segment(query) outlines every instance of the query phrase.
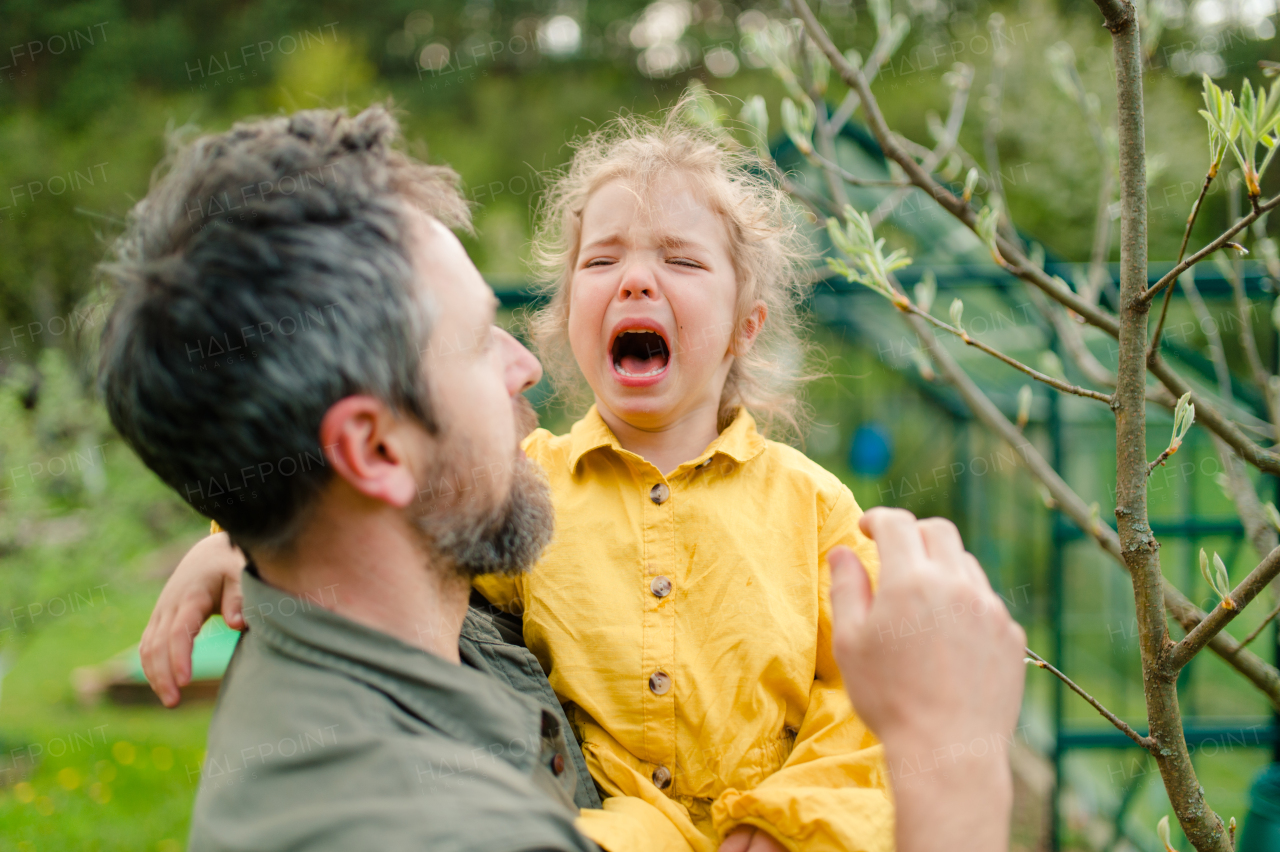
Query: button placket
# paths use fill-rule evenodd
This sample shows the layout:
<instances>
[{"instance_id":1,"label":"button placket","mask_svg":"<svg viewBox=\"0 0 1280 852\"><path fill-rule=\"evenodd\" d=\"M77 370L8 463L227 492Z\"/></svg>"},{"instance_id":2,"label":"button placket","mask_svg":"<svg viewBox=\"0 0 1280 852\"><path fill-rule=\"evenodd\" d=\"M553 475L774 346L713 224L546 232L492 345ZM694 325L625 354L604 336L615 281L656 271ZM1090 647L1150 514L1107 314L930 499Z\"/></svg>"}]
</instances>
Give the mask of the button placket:
<instances>
[{"instance_id":1,"label":"button placket","mask_svg":"<svg viewBox=\"0 0 1280 852\"><path fill-rule=\"evenodd\" d=\"M674 527L674 488L650 465L640 482L644 508L642 513L644 558L641 579L647 586L646 602L643 606L642 667L638 673L642 682L643 734L644 748L652 770L652 781L657 789L672 793L676 757L677 725L671 668L675 662L675 608L666 601L673 588L671 572L676 562L676 539Z\"/></svg>"}]
</instances>

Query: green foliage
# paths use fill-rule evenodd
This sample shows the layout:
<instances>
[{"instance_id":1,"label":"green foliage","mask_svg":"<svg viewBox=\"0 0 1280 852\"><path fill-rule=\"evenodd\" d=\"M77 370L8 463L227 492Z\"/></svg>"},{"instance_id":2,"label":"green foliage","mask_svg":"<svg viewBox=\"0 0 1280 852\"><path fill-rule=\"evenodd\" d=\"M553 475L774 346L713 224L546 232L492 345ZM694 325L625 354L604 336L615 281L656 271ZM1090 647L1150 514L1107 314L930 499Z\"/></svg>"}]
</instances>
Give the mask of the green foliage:
<instances>
[{"instance_id":1,"label":"green foliage","mask_svg":"<svg viewBox=\"0 0 1280 852\"><path fill-rule=\"evenodd\" d=\"M36 368L14 369L0 381L0 602L0 655L11 650L82 603L90 604L108 595L102 586L120 581L122 568L132 559L168 541L175 534L200 524L196 515L146 469L111 430L103 410L60 349L45 349Z\"/></svg>"},{"instance_id":2,"label":"green foliage","mask_svg":"<svg viewBox=\"0 0 1280 852\"><path fill-rule=\"evenodd\" d=\"M889 279L892 272L910 265L911 259L903 249L895 249L887 255L884 253L885 239L875 237L868 215L846 205L844 212L844 226L835 218L827 219L827 231L834 246L853 261L853 268L838 258L827 258L828 266L834 271L846 277L849 281L863 284L895 302L903 298L893 287Z\"/></svg>"}]
</instances>

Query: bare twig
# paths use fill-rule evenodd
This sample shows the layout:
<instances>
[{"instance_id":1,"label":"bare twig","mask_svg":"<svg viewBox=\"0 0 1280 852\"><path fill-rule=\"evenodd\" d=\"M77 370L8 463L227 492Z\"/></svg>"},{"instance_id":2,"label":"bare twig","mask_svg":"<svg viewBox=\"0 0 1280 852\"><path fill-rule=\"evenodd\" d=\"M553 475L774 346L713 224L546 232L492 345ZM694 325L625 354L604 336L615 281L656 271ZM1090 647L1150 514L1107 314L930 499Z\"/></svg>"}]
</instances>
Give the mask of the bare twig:
<instances>
[{"instance_id":1,"label":"bare twig","mask_svg":"<svg viewBox=\"0 0 1280 852\"><path fill-rule=\"evenodd\" d=\"M1166 320L1175 287L1171 286L1166 289L1160 312L1151 341L1147 348L1147 358L1149 361L1153 353L1157 351L1160 343L1162 333Z\"/></svg>"},{"instance_id":2,"label":"bare twig","mask_svg":"<svg viewBox=\"0 0 1280 852\"><path fill-rule=\"evenodd\" d=\"M813 158L821 167L831 171L848 184L856 186L873 187L911 188L912 184L908 181L885 179L872 179L862 178L847 171L836 163L815 151Z\"/></svg>"},{"instance_id":3,"label":"bare twig","mask_svg":"<svg viewBox=\"0 0 1280 852\"><path fill-rule=\"evenodd\" d=\"M1156 467L1163 465L1166 461L1177 449L1170 447L1161 452L1157 458L1149 463L1146 474L1148 479Z\"/></svg>"},{"instance_id":4,"label":"bare twig","mask_svg":"<svg viewBox=\"0 0 1280 852\"><path fill-rule=\"evenodd\" d=\"M1247 227L1264 213L1280 205L1280 194L1260 204L1255 202L1255 207L1250 213L1238 220L1209 244L1189 257L1184 258L1155 284L1143 290L1138 297L1141 301L1148 302L1158 293L1166 287L1171 285L1182 273L1214 252L1232 243L1231 238Z\"/></svg>"},{"instance_id":5,"label":"bare twig","mask_svg":"<svg viewBox=\"0 0 1280 852\"><path fill-rule=\"evenodd\" d=\"M1169 665L1175 669L1180 669L1197 653L1203 648L1209 638L1221 631L1280 573L1280 546L1260 562L1240 584L1169 652Z\"/></svg>"},{"instance_id":6,"label":"bare twig","mask_svg":"<svg viewBox=\"0 0 1280 852\"><path fill-rule=\"evenodd\" d=\"M1249 644L1262 633L1266 626L1272 622L1280 612L1280 604L1278 604L1249 635L1239 642L1242 648Z\"/></svg>"},{"instance_id":7,"label":"bare twig","mask_svg":"<svg viewBox=\"0 0 1280 852\"><path fill-rule=\"evenodd\" d=\"M1109 406L1113 397L1100 392L1074 385L1038 371L978 340L964 331L934 317L911 302L904 298L893 302L899 309L916 315L933 325L954 335L966 344L986 353L1009 365L1031 377L1060 391L1103 402Z\"/></svg>"},{"instance_id":8,"label":"bare twig","mask_svg":"<svg viewBox=\"0 0 1280 852\"><path fill-rule=\"evenodd\" d=\"M1259 558L1263 558L1277 546L1277 534L1261 504L1253 485L1231 447L1215 434L1211 434L1215 448L1223 464L1229 494L1245 527L1246 535L1252 543ZM1195 283L1193 272L1189 271L1179 280L1200 328L1205 332L1211 361L1217 378L1219 396L1229 405L1233 399L1231 374L1219 328L1220 323L1215 322ZM1172 289L1166 291L1166 302Z\"/></svg>"},{"instance_id":9,"label":"bare twig","mask_svg":"<svg viewBox=\"0 0 1280 852\"><path fill-rule=\"evenodd\" d=\"M1244 350L1254 384L1262 394L1266 403L1268 418L1274 431L1271 437L1280 441L1280 397L1271 386L1269 373L1262 362L1253 328L1252 316L1252 306L1247 297L1243 280L1236 265L1228 262L1224 265L1224 272L1230 284L1233 297L1233 304L1241 324L1241 345Z\"/></svg>"},{"instance_id":10,"label":"bare twig","mask_svg":"<svg viewBox=\"0 0 1280 852\"><path fill-rule=\"evenodd\" d=\"M1140 734L1127 723L1117 716L1075 683L1065 674L1028 648L1024 648L1025 653L1034 663L1037 667L1047 670L1056 676L1071 689L1083 698L1117 728L1145 750L1152 751L1157 747L1156 741L1150 737Z\"/></svg>"},{"instance_id":11,"label":"bare twig","mask_svg":"<svg viewBox=\"0 0 1280 852\"><path fill-rule=\"evenodd\" d=\"M1211 361L1214 367L1219 396L1226 402L1230 403L1234 397L1230 369L1226 359L1226 352L1221 335L1218 322L1214 319L1202 297L1195 282L1193 272L1189 271L1180 278L1188 302L1191 306L1199 326L1205 334ZM1173 291L1171 287L1165 297Z\"/></svg>"},{"instance_id":12,"label":"bare twig","mask_svg":"<svg viewBox=\"0 0 1280 852\"><path fill-rule=\"evenodd\" d=\"M1098 360L1089 349L1083 337L1081 323L1075 321L1061 305L1053 302L1037 288L1030 286L1026 288L1028 296L1052 325L1067 354L1075 365L1094 383L1114 388L1116 376ZM1158 385L1152 385L1150 390L1163 392L1169 407L1177 402ZM1160 403L1165 404L1166 400L1162 397Z\"/></svg>"},{"instance_id":13,"label":"bare twig","mask_svg":"<svg viewBox=\"0 0 1280 852\"><path fill-rule=\"evenodd\" d=\"M1216 168L1211 168L1206 174L1201 190L1191 209L1187 222L1177 258L1178 263L1183 260L1193 226L1203 201L1216 174Z\"/></svg>"},{"instance_id":14,"label":"bare twig","mask_svg":"<svg viewBox=\"0 0 1280 852\"><path fill-rule=\"evenodd\" d=\"M953 94L947 121L935 148L929 151L918 166L925 172L930 174L936 166L945 159L957 143L959 134L967 107L973 72L969 70ZM873 227L883 221L910 193L913 182L908 184L908 188L891 194L881 201L869 215L869 219Z\"/></svg>"}]
</instances>

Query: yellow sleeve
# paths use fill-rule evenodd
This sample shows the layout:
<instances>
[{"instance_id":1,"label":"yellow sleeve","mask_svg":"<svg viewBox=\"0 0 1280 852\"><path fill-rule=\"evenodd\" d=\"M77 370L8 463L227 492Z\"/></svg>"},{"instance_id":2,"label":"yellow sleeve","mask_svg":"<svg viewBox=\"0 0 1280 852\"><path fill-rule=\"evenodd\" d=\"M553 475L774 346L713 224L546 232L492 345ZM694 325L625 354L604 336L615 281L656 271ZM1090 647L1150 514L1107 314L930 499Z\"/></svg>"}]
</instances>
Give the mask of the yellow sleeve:
<instances>
[{"instance_id":1,"label":"yellow sleeve","mask_svg":"<svg viewBox=\"0 0 1280 852\"><path fill-rule=\"evenodd\" d=\"M224 530L220 526L216 520L210 520L210 535L213 535L223 531Z\"/></svg>"},{"instance_id":2,"label":"yellow sleeve","mask_svg":"<svg viewBox=\"0 0 1280 852\"><path fill-rule=\"evenodd\" d=\"M488 574L474 578L472 584L492 605L505 612L516 614L523 614L523 577Z\"/></svg>"},{"instance_id":3,"label":"yellow sleeve","mask_svg":"<svg viewBox=\"0 0 1280 852\"><path fill-rule=\"evenodd\" d=\"M794 749L782 767L751 791L728 790L713 806L713 817L717 830L724 834L737 825L750 824L765 830L792 852L892 852L894 845L894 814L882 745L854 712L833 655L831 643L830 575L826 562L827 551L840 543L854 548L875 584L878 579L879 563L875 545L856 528L861 512L848 489L843 489L819 535L821 583L815 678L803 722L797 734Z\"/></svg>"}]
</instances>

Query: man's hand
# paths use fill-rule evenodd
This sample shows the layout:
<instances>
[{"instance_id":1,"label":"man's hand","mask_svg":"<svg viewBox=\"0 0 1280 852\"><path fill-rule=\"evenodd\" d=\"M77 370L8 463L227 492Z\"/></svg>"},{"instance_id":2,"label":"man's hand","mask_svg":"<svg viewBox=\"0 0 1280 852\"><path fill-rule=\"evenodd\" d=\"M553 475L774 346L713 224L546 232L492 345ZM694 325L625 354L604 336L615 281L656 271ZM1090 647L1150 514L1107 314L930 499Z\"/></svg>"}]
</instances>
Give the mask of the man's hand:
<instances>
[{"instance_id":1,"label":"man's hand","mask_svg":"<svg viewBox=\"0 0 1280 852\"><path fill-rule=\"evenodd\" d=\"M221 613L229 628L244 630L243 604L240 576L247 561L239 549L231 545L228 534L222 532L204 538L186 554L164 587L142 637L139 649L144 672L152 688L166 707L175 707L181 699L180 688L190 682L192 649L195 636L211 615Z\"/></svg>"},{"instance_id":2,"label":"man's hand","mask_svg":"<svg viewBox=\"0 0 1280 852\"><path fill-rule=\"evenodd\" d=\"M727 835L718 852L786 852L785 848L766 832L755 827L743 825L736 828Z\"/></svg>"},{"instance_id":3,"label":"man's hand","mask_svg":"<svg viewBox=\"0 0 1280 852\"><path fill-rule=\"evenodd\" d=\"M988 851L1007 848L1012 789L1007 750L1018 716L1025 675L1025 634L992 589L975 557L965 551L956 526L943 519L916 520L908 511L872 508L861 519L860 528L877 543L882 569L878 591L873 596L867 574L855 554L842 546L831 551L834 651L856 711L884 743L897 806L899 852L928 848Z\"/></svg>"}]
</instances>

